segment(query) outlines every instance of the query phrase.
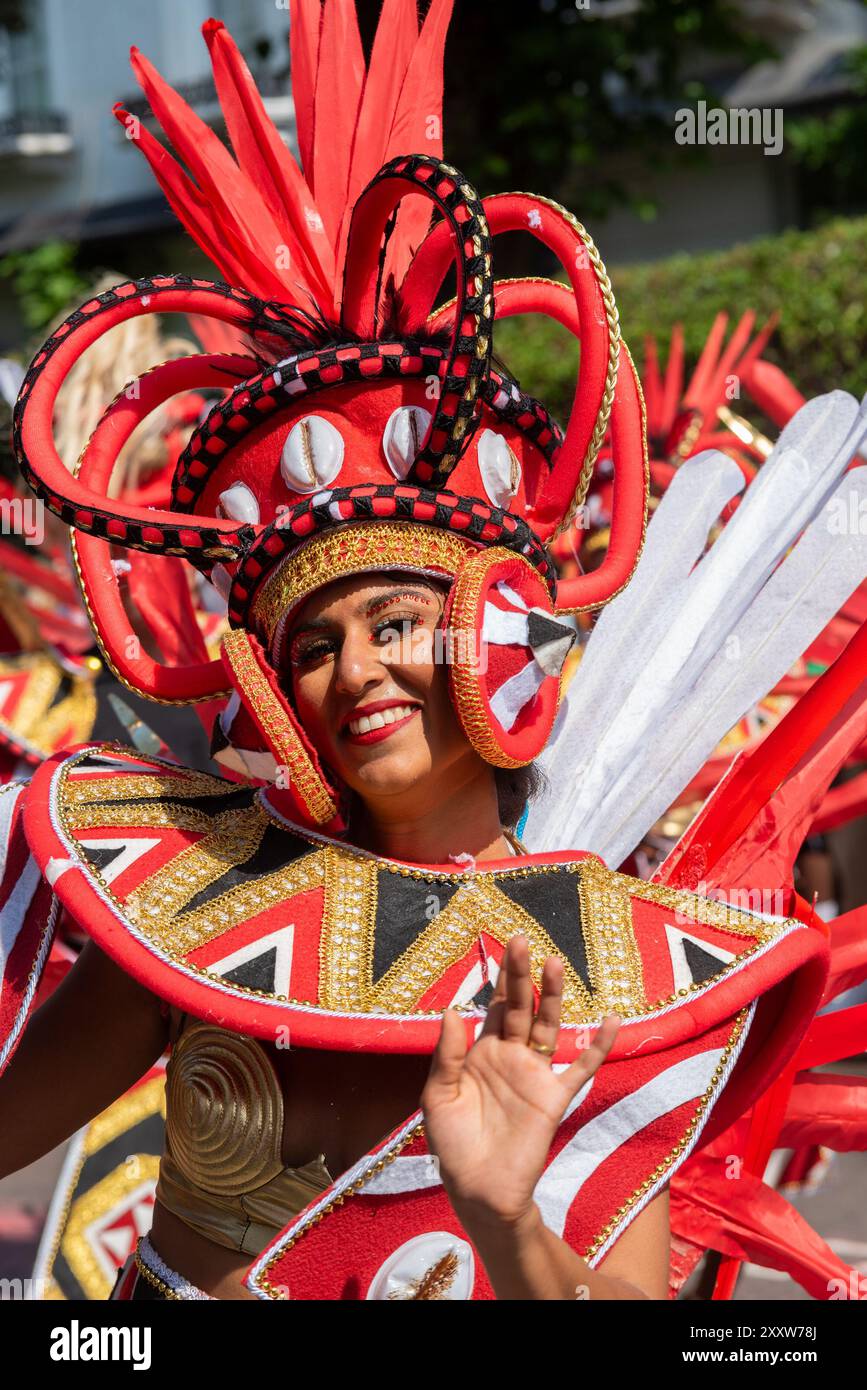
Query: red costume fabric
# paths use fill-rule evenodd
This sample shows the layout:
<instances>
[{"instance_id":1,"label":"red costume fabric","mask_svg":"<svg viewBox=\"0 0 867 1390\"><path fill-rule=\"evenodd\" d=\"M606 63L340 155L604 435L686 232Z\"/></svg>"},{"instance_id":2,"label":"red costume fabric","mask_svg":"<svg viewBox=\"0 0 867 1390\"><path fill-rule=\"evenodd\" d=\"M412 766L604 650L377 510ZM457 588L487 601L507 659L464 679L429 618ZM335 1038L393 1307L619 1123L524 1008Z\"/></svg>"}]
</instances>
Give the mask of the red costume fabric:
<instances>
[{"instance_id":1,"label":"red costume fabric","mask_svg":"<svg viewBox=\"0 0 867 1390\"><path fill-rule=\"evenodd\" d=\"M860 636L723 784L654 884L618 872L576 848L465 867L396 862L352 848L346 795L294 710L283 663L287 618L317 588L348 575L397 569L432 576L450 587L442 631L455 643L448 690L468 742L494 768L526 766L544 749L556 720L575 615L601 607L627 586L644 543L649 477L642 389L621 333L611 282L591 237L572 213L543 197L510 193L484 199L441 154L442 53L452 0L434 0L419 31L415 0L387 0L367 68L352 5L293 0L293 78L301 167L282 142L226 29L213 20L204 27L231 152L134 49L133 67L174 155L128 112L117 112L187 229L229 282L166 274L129 282L90 299L55 332L29 367L16 408L14 442L23 477L77 536L82 581L98 636L119 676L140 694L167 703L221 702L213 751L241 784L109 745L89 744L46 762L27 789L9 792L9 865L28 863L29 897L4 876L10 946L0 999L10 1057L31 1006L56 898L115 962L170 1003L228 1029L266 1038L284 1024L299 1047L430 1053L446 1006L459 1007L471 1041L481 1024L508 937L527 934L536 991L546 955L561 956L568 981L556 1066L572 1061L606 1011L624 1019L611 1058L563 1118L535 1195L548 1225L596 1264L656 1193L672 1181L676 1242L673 1293L705 1244L735 1261L773 1247L800 1278L805 1248L797 1222L774 1226L777 1193L762 1201L761 1171L783 1123L804 1037L824 995L831 952L817 918L789 892L785 918L732 908L692 891L699 882L735 879L754 850L778 877L852 740L863 743L853 679ZM262 1298L490 1298L488 1277L450 1209L415 1113L290 1224L250 1270L248 1284ZM50 423L58 389L77 356L109 327L137 315L178 311L202 317L217 348L157 367L107 407L73 478L56 452ZM203 651L175 585L177 640L166 633L159 661L134 642L110 547L149 567L191 565L227 599L230 628L218 659ZM567 430L491 360L495 319L533 311L551 315L581 339L581 366ZM108 492L114 462L139 420L178 391L223 391L178 458L169 501L117 505ZM583 505L604 446L611 534L603 562L590 573L558 579L550 548ZM521 229L558 256L569 282L494 280L496 236ZM748 348L749 322L704 361L686 404L704 415L734 361L754 370L764 337ZM734 1125L749 1179L724 1214L713 1162ZM673 402L655 386L654 409L668 422ZM456 299L437 303L452 268Z\"/></svg>"}]
</instances>

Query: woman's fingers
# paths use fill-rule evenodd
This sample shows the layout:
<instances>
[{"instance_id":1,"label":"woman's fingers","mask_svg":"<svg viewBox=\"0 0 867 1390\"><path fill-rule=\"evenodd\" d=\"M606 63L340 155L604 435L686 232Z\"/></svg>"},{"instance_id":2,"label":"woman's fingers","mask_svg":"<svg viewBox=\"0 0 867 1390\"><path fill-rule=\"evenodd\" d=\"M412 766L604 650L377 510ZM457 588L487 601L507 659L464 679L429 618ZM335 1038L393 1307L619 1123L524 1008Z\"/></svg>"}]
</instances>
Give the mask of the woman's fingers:
<instances>
[{"instance_id":1,"label":"woman's fingers","mask_svg":"<svg viewBox=\"0 0 867 1390\"><path fill-rule=\"evenodd\" d=\"M467 1043L464 1020L453 1010L447 1009L443 1015L441 1031L437 1045L432 1056L431 1066L425 1090L428 1094L451 1090L458 1085L460 1076L467 1050Z\"/></svg>"},{"instance_id":2,"label":"woman's fingers","mask_svg":"<svg viewBox=\"0 0 867 1390\"><path fill-rule=\"evenodd\" d=\"M574 1063L561 1074L561 1080L568 1091L571 1099L595 1073L606 1059L612 1047L620 1027L621 1019L615 1014L610 1014L605 1018L589 1044Z\"/></svg>"},{"instance_id":3,"label":"woman's fingers","mask_svg":"<svg viewBox=\"0 0 867 1390\"><path fill-rule=\"evenodd\" d=\"M506 998L506 985L508 973L506 957L504 956L498 976L495 988L479 1038L492 1035L498 1037L502 1036L502 1024Z\"/></svg>"},{"instance_id":4,"label":"woman's fingers","mask_svg":"<svg viewBox=\"0 0 867 1390\"><path fill-rule=\"evenodd\" d=\"M555 957L549 957L545 962L543 970L540 1001L537 1013L531 1024L528 1042L530 1046L550 1059L556 1046L559 1032L563 984L563 963Z\"/></svg>"},{"instance_id":5,"label":"woman's fingers","mask_svg":"<svg viewBox=\"0 0 867 1390\"><path fill-rule=\"evenodd\" d=\"M502 1036L507 1041L527 1044L533 1019L533 992L530 972L528 943L525 937L519 935L510 939L507 946L503 966L507 973L505 986L506 994L502 1025Z\"/></svg>"},{"instance_id":6,"label":"woman's fingers","mask_svg":"<svg viewBox=\"0 0 867 1390\"><path fill-rule=\"evenodd\" d=\"M526 1045L532 1043L541 1051L555 1046L559 1027L563 982L563 964L557 957L548 957L543 970L539 1008L535 1015L528 942L522 935L510 939L505 950L495 990L479 1037L495 1036Z\"/></svg>"}]
</instances>

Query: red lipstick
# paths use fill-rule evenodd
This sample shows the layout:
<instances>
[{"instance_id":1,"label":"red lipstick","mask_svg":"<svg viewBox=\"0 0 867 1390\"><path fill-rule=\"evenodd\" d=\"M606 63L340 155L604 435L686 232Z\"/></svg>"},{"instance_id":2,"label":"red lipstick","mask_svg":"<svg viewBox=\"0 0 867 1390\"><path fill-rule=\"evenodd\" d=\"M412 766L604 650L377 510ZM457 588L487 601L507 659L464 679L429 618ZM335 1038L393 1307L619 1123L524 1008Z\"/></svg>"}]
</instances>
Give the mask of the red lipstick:
<instances>
[{"instance_id":1,"label":"red lipstick","mask_svg":"<svg viewBox=\"0 0 867 1390\"><path fill-rule=\"evenodd\" d=\"M418 711L420 707L410 700L400 700L392 698L371 702L348 713L341 725L342 736L349 742L362 745L380 741L405 725ZM414 705L412 712L399 720L362 733L350 733L349 724L365 716L400 706Z\"/></svg>"}]
</instances>

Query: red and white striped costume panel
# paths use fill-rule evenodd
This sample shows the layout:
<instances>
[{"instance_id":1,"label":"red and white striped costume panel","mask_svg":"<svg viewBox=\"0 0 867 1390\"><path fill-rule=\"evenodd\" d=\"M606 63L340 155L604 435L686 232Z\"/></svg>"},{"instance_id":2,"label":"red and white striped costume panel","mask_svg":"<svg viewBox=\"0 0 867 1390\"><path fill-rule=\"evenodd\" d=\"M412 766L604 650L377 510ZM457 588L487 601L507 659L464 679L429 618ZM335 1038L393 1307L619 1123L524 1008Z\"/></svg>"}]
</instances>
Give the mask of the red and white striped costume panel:
<instances>
[{"instance_id":1,"label":"red and white striped costume panel","mask_svg":"<svg viewBox=\"0 0 867 1390\"><path fill-rule=\"evenodd\" d=\"M30 851L22 829L22 810L27 784L13 782L0 786L0 945L0 1073L7 1066L20 1040L35 1000L42 973L50 951L57 917L58 903Z\"/></svg>"},{"instance_id":2,"label":"red and white striped costume panel","mask_svg":"<svg viewBox=\"0 0 867 1390\"><path fill-rule=\"evenodd\" d=\"M703 1034L664 1051L607 1064L576 1096L564 1115L534 1196L545 1224L595 1267L639 1212L668 1181L696 1144L746 1042L756 1005ZM482 1265L448 1202L417 1113L300 1214L250 1268L247 1285L262 1298L321 1299L492 1298L493 1292Z\"/></svg>"}]
</instances>

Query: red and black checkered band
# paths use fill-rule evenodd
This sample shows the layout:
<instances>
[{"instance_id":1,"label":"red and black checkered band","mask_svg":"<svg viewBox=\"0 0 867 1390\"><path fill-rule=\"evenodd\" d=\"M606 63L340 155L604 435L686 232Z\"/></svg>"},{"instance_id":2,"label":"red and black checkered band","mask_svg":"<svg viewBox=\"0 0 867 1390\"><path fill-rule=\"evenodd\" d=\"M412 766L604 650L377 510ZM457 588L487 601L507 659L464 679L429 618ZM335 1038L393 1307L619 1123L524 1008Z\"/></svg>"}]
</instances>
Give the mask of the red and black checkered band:
<instances>
[{"instance_id":1,"label":"red and black checkered band","mask_svg":"<svg viewBox=\"0 0 867 1390\"><path fill-rule=\"evenodd\" d=\"M236 559L254 537L250 526L210 525L191 519L188 525L173 526L163 519L125 516L106 497L104 508L93 499L85 504L76 501L76 481L49 447L52 408L59 384L46 369L60 356L69 355L73 343L79 352L116 324L142 313L173 312L210 314L241 329L273 357L298 337L298 320L291 306L266 302L234 286L184 275L148 277L123 283L93 297L63 321L35 356L23 380L13 415L12 442L23 478L48 508L70 526L129 548L184 557L205 566L219 559ZM25 420L31 422L31 440L26 439ZM238 379L227 368L227 384ZM63 364L60 381L71 364Z\"/></svg>"},{"instance_id":2,"label":"red and black checkered band","mask_svg":"<svg viewBox=\"0 0 867 1390\"><path fill-rule=\"evenodd\" d=\"M439 391L447 369L447 351L440 345L424 341L390 339L359 344L349 343L301 352L238 384L223 401L216 404L193 434L178 460L174 478L172 504L179 512L193 512L210 477L232 448L239 446L251 431L288 409L295 413L302 401L315 405L315 398L330 388L367 382L374 388L378 382L397 379L436 377ZM536 446L549 465L563 440L563 432L543 404L525 392L506 373L492 369L481 387L482 400L503 423L510 424ZM462 455L473 436L467 431L457 455Z\"/></svg>"},{"instance_id":3,"label":"red and black checkered band","mask_svg":"<svg viewBox=\"0 0 867 1390\"><path fill-rule=\"evenodd\" d=\"M454 324L435 412L407 480L422 486L443 487L478 424L482 405L481 387L489 375L494 314L494 286L490 233L481 198L457 170L428 155L410 155L391 160L375 175L355 203L350 224L342 300L342 323L359 337L375 339L387 232L398 205L410 190L425 193L448 226L455 242L457 283Z\"/></svg>"},{"instance_id":4,"label":"red and black checkered band","mask_svg":"<svg viewBox=\"0 0 867 1390\"><path fill-rule=\"evenodd\" d=\"M228 619L234 626L245 626L256 591L277 563L316 533L354 521L409 521L445 530L485 546L500 546L520 554L539 572L553 596L557 572L543 544L521 517L473 498L465 498L449 492L426 489L406 483L325 489L287 510L267 528L237 568L229 597ZM406 556L408 566L414 562L411 553Z\"/></svg>"}]
</instances>

